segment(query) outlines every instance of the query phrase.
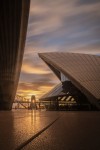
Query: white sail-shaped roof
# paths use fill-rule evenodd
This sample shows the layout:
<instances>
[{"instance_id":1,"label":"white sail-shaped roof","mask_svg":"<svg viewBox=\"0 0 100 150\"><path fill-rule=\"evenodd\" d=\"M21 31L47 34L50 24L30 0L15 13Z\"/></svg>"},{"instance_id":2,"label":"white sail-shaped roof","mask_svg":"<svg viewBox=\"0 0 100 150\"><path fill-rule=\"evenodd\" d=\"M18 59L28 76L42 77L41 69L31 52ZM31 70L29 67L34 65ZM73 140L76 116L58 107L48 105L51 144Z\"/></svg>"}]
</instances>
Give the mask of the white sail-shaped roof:
<instances>
[{"instance_id":1,"label":"white sail-shaped roof","mask_svg":"<svg viewBox=\"0 0 100 150\"><path fill-rule=\"evenodd\" d=\"M57 85L48 92L41 97L40 100L44 100L54 97L62 96L67 95L63 92L62 85L61 83Z\"/></svg>"},{"instance_id":2,"label":"white sail-shaped roof","mask_svg":"<svg viewBox=\"0 0 100 150\"><path fill-rule=\"evenodd\" d=\"M72 53L60 52L53 52L49 53L40 53L39 55L54 72L57 75L56 71L57 72L62 72L75 86L87 96L89 100L93 103L99 108L100 108L98 102L100 99L100 56L87 54Z\"/></svg>"}]
</instances>

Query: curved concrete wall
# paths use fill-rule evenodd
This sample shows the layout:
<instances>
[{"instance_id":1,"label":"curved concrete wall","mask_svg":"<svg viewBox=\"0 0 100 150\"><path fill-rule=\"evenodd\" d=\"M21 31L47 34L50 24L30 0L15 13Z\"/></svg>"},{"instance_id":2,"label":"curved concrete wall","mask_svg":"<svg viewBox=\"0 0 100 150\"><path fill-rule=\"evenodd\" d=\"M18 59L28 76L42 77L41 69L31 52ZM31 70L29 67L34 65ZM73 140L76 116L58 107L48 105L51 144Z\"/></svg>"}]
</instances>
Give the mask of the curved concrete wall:
<instances>
[{"instance_id":1,"label":"curved concrete wall","mask_svg":"<svg viewBox=\"0 0 100 150\"><path fill-rule=\"evenodd\" d=\"M30 2L30 0L1 0L0 3L0 110L11 110L14 99L16 92L17 86L21 68L24 50L26 35L28 21Z\"/></svg>"}]
</instances>

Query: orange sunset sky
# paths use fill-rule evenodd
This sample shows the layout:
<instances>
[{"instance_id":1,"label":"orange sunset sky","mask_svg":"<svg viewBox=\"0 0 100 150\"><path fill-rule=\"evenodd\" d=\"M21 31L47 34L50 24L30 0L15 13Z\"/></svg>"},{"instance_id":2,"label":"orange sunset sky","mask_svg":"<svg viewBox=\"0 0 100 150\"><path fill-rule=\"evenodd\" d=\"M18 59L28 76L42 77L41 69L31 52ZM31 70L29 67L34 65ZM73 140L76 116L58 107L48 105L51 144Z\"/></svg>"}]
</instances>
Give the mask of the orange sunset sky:
<instances>
[{"instance_id":1,"label":"orange sunset sky","mask_svg":"<svg viewBox=\"0 0 100 150\"><path fill-rule=\"evenodd\" d=\"M52 52L56 51L60 52L64 51L65 52L85 53L100 54L100 1L98 0L54 0L31 0L29 20L26 41L25 50L21 72L17 92L17 94L27 97L31 98L31 95L36 95L37 99L47 92L58 83L60 82L57 78L43 61L38 57L38 53L43 52Z\"/></svg>"}]
</instances>

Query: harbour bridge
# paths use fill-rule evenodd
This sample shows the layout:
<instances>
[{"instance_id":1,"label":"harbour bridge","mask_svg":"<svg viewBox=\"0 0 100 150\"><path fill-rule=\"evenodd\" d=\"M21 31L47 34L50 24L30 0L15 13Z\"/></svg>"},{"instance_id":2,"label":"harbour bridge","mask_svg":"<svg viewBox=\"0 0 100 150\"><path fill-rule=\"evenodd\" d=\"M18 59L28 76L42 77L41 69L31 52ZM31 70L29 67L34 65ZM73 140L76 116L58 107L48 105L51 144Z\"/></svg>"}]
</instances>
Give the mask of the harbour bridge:
<instances>
[{"instance_id":1,"label":"harbour bridge","mask_svg":"<svg viewBox=\"0 0 100 150\"><path fill-rule=\"evenodd\" d=\"M23 108L28 109L37 109L39 106L39 102L37 102L34 95L32 95L30 99L20 95L16 94L15 97L15 99L13 103L13 108L15 109L19 109Z\"/></svg>"},{"instance_id":2,"label":"harbour bridge","mask_svg":"<svg viewBox=\"0 0 100 150\"><path fill-rule=\"evenodd\" d=\"M30 107L31 101L30 99L20 95L16 94L15 97L14 103L13 104L13 108L17 109L21 108L25 108L28 109Z\"/></svg>"}]
</instances>

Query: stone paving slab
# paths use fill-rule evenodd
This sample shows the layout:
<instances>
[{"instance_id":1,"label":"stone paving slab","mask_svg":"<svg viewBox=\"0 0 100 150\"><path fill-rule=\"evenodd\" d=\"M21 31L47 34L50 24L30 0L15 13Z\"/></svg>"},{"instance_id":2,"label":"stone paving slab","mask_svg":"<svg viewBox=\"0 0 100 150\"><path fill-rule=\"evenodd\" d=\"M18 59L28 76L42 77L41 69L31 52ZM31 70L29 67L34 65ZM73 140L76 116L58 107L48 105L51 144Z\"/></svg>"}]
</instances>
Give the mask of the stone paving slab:
<instances>
[{"instance_id":1,"label":"stone paving slab","mask_svg":"<svg viewBox=\"0 0 100 150\"><path fill-rule=\"evenodd\" d=\"M41 134L36 138L24 147L22 150L100 150L100 112L65 112L56 122Z\"/></svg>"},{"instance_id":2,"label":"stone paving slab","mask_svg":"<svg viewBox=\"0 0 100 150\"><path fill-rule=\"evenodd\" d=\"M31 111L27 110L17 110L13 111L1 111L0 114L0 150L14 150L26 141L28 140L37 133L47 126L60 116L61 113L59 112L50 112L35 110Z\"/></svg>"}]
</instances>

